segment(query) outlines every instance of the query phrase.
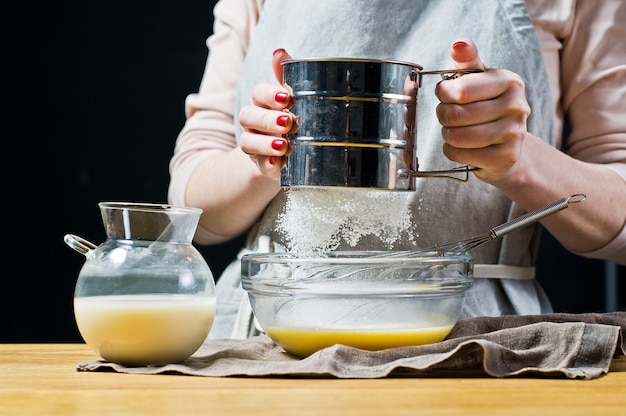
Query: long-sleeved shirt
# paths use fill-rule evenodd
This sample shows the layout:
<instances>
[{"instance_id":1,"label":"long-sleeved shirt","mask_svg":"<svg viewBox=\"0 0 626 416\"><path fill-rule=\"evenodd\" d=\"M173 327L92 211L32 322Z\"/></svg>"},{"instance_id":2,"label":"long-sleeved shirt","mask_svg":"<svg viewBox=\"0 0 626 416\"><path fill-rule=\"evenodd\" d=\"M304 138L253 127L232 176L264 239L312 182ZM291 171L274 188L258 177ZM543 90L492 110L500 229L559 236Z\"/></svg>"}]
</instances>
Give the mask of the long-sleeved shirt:
<instances>
[{"instance_id":1,"label":"long-sleeved shirt","mask_svg":"<svg viewBox=\"0 0 626 416\"><path fill-rule=\"evenodd\" d=\"M527 7L534 24L548 75L554 111L554 128L558 148L572 157L586 162L604 164L615 170L626 182L626 48L622 45L626 34L626 3L619 0L586 1L582 0L560 0L554 1L526 0ZM188 179L194 170L208 154L232 149L237 145L235 105L237 87L246 53L264 5L264 0L222 0L215 8L214 34L207 41L210 52L204 76L198 93L189 95L186 101L187 122L178 138L175 153L171 161L170 203L185 206L185 192ZM622 263L626 262L626 226L610 243L594 252L579 253L588 257L609 259ZM197 243L211 243L224 240L199 227L196 237ZM562 141L564 126L568 126L566 140Z\"/></svg>"}]
</instances>

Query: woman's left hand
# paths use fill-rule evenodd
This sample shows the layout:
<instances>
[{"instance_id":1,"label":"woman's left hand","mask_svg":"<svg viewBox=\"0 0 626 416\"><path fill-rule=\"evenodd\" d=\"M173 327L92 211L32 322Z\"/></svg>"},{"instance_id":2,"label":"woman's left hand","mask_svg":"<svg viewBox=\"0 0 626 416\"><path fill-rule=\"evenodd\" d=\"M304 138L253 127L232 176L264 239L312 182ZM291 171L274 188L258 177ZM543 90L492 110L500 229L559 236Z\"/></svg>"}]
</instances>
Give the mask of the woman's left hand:
<instances>
[{"instance_id":1,"label":"woman's left hand","mask_svg":"<svg viewBox=\"0 0 626 416\"><path fill-rule=\"evenodd\" d=\"M454 42L450 50L450 54L458 69L481 68L486 72L463 75L453 80L446 80L438 83L435 92L440 101L437 110L437 116L442 126L442 134L444 141L443 152L450 160L479 168L475 173L480 178L489 183L495 184L516 174L519 169L523 143L528 134L526 124L531 109L525 97L525 86L521 77L511 71L499 69L487 69L478 56L477 46L469 39L463 38Z\"/></svg>"}]
</instances>

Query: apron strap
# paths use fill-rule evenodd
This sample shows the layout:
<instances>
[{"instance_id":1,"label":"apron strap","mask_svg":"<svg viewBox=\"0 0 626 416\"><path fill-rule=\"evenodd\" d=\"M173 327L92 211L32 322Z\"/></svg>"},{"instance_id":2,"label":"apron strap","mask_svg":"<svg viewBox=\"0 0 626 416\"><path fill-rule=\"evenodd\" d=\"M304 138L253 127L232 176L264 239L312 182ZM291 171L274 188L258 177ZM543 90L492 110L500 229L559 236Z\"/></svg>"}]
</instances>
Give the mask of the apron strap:
<instances>
[{"instance_id":1,"label":"apron strap","mask_svg":"<svg viewBox=\"0 0 626 416\"><path fill-rule=\"evenodd\" d=\"M525 267L494 264L476 264L474 267L474 278L497 278L502 279L525 280L533 280L535 277L535 267Z\"/></svg>"}]
</instances>

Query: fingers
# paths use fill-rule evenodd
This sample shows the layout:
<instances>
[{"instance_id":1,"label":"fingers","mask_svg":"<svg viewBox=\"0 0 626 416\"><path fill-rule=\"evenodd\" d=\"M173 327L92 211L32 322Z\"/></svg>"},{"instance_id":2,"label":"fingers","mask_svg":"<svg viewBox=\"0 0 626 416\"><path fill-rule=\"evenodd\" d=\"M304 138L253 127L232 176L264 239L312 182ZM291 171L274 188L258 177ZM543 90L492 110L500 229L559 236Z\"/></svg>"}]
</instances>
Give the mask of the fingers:
<instances>
[{"instance_id":1,"label":"fingers","mask_svg":"<svg viewBox=\"0 0 626 416\"><path fill-rule=\"evenodd\" d=\"M239 122L244 130L275 135L285 135L297 131L300 119L286 109L290 106L292 99L285 90L280 87L273 84L266 83L256 84L253 90L252 105L246 105L240 110L239 117Z\"/></svg>"},{"instance_id":2,"label":"fingers","mask_svg":"<svg viewBox=\"0 0 626 416\"><path fill-rule=\"evenodd\" d=\"M505 118L525 122L530 113L530 108L524 96L524 84L511 72L509 78L498 83L492 82L497 85L492 89L487 88L480 90L480 82L472 83L466 87L466 92L456 95L454 87L446 90L446 95L442 99L436 110L437 117L441 125L445 127L460 127L490 122ZM470 88L474 91L478 89L477 93L468 92Z\"/></svg>"},{"instance_id":3,"label":"fingers","mask_svg":"<svg viewBox=\"0 0 626 416\"><path fill-rule=\"evenodd\" d=\"M292 98L287 90L284 88L275 84L267 83L260 83L253 86L252 97L252 103L256 106L268 109L282 110L291 107L292 103Z\"/></svg>"},{"instance_id":4,"label":"fingers","mask_svg":"<svg viewBox=\"0 0 626 416\"><path fill-rule=\"evenodd\" d=\"M280 62L286 59L291 59L291 56L287 53L285 49L279 48L281 49L277 49L273 52L272 59L272 66L274 74L278 82L281 84L283 83L283 68Z\"/></svg>"},{"instance_id":5,"label":"fingers","mask_svg":"<svg viewBox=\"0 0 626 416\"><path fill-rule=\"evenodd\" d=\"M507 176L507 172L511 171L521 158L522 141L511 141L483 148L463 149L456 148L445 143L443 147L443 153L449 159L460 164L481 168L475 174L480 177L486 178L488 177L494 180L501 179Z\"/></svg>"},{"instance_id":6,"label":"fingers","mask_svg":"<svg viewBox=\"0 0 626 416\"><path fill-rule=\"evenodd\" d=\"M279 158L286 155L289 150L289 143L286 138L251 132L243 132L240 138L240 147L247 155L258 157L270 157Z\"/></svg>"},{"instance_id":7,"label":"fingers","mask_svg":"<svg viewBox=\"0 0 626 416\"><path fill-rule=\"evenodd\" d=\"M525 123L521 121L513 121L507 118L501 118L496 120L484 123L470 125L462 127L442 127L442 134L445 143L457 149L483 149L493 145L498 145L522 139L526 132Z\"/></svg>"},{"instance_id":8,"label":"fingers","mask_svg":"<svg viewBox=\"0 0 626 416\"><path fill-rule=\"evenodd\" d=\"M476 45L469 38L460 38L455 41L450 48L450 55L454 62L455 67L461 69L477 68L484 69L485 73L467 74L449 82L438 82L435 92L440 101L444 103L451 103L451 102L463 104L483 100L491 99L500 95L506 91L509 87L508 83L512 80L504 77L502 73L492 69L487 70L487 68L480 59Z\"/></svg>"},{"instance_id":9,"label":"fingers","mask_svg":"<svg viewBox=\"0 0 626 416\"><path fill-rule=\"evenodd\" d=\"M242 108L239 118L241 124L245 131L240 138L240 146L243 152L249 155L252 161L258 165L261 172L269 176L275 176L286 164L290 149L289 141L283 136L288 134L291 130L297 130L297 118L289 112L270 110L250 105Z\"/></svg>"},{"instance_id":10,"label":"fingers","mask_svg":"<svg viewBox=\"0 0 626 416\"><path fill-rule=\"evenodd\" d=\"M252 104L242 107L239 114L239 122L244 130L240 138L240 147L258 167L262 174L278 179L282 168L286 165L288 156L291 151L286 135L297 131L300 119L288 111L293 101L289 91L281 85L266 83L261 83L254 86L252 94ZM277 80L282 84L283 72L281 61L292 58L284 49L276 49L272 57L272 69Z\"/></svg>"},{"instance_id":11,"label":"fingers","mask_svg":"<svg viewBox=\"0 0 626 416\"><path fill-rule=\"evenodd\" d=\"M487 69L481 61L478 55L478 49L471 39L467 38L460 38L454 41L450 49L450 55L454 62L456 67L460 69L478 68Z\"/></svg>"},{"instance_id":12,"label":"fingers","mask_svg":"<svg viewBox=\"0 0 626 416\"><path fill-rule=\"evenodd\" d=\"M519 149L527 133L526 123L531 110L525 98L523 86L513 82L514 87L508 88L505 92L494 98L476 101L464 104L454 103L440 103L437 109L437 116L442 126L442 136L444 140L444 154L453 161L482 168L497 176L511 167L513 163L519 156Z\"/></svg>"},{"instance_id":13,"label":"fingers","mask_svg":"<svg viewBox=\"0 0 626 416\"><path fill-rule=\"evenodd\" d=\"M240 138L240 147L244 153L248 155L251 161L257 165L262 174L279 180L280 172L286 165L289 151L289 143L287 139L280 137L271 136L250 132L243 132Z\"/></svg>"},{"instance_id":14,"label":"fingers","mask_svg":"<svg viewBox=\"0 0 626 416\"><path fill-rule=\"evenodd\" d=\"M456 79L443 81L437 84L435 92L440 101L436 111L438 119L442 126L442 136L444 140L443 152L449 159L459 163L481 168L476 175L486 178L504 178L520 160L522 144L528 134L526 124L530 111L525 95L525 84L520 76L508 70L494 69L487 70L479 56L477 47L470 39L462 38L454 42L450 49L450 55L456 67L461 69L476 68L484 68L485 72L464 75Z\"/></svg>"},{"instance_id":15,"label":"fingers","mask_svg":"<svg viewBox=\"0 0 626 416\"><path fill-rule=\"evenodd\" d=\"M248 131L273 135L284 135L288 134L293 130L297 130L298 122L298 118L291 113L285 111L271 110L252 105L242 107L240 111L239 116L239 121L244 130Z\"/></svg>"}]
</instances>

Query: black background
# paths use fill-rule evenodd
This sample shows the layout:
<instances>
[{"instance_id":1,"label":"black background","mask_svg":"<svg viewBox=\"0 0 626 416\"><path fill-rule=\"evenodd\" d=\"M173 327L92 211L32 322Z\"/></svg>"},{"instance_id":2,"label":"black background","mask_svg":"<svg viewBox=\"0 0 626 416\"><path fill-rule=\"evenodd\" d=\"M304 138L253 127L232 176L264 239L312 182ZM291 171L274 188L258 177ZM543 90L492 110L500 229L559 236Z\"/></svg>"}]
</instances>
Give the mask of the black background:
<instances>
[{"instance_id":1,"label":"black background","mask_svg":"<svg viewBox=\"0 0 626 416\"><path fill-rule=\"evenodd\" d=\"M74 284L85 258L63 244L63 234L73 232L99 244L105 239L97 202L104 201L166 202L169 161L177 134L184 122L184 98L198 89L207 54L205 41L212 30L212 11L215 1L108 1L102 2L67 0L42 4L27 2L5 2L2 7L3 127L2 139L3 171L7 191L3 199L4 239L4 270L0 298L2 311L0 342L72 342L81 340L74 323L72 304ZM586 260L566 253L548 235L539 264L539 276L558 311L571 312L604 311L603 262ZM226 245L200 247L216 277L232 258L242 239L238 239ZM624 286L622 282L619 308L624 309ZM620 269L623 283L624 268Z\"/></svg>"}]
</instances>

